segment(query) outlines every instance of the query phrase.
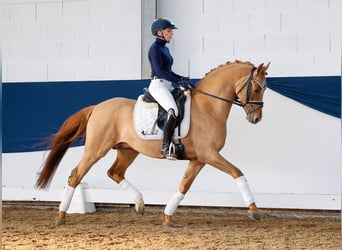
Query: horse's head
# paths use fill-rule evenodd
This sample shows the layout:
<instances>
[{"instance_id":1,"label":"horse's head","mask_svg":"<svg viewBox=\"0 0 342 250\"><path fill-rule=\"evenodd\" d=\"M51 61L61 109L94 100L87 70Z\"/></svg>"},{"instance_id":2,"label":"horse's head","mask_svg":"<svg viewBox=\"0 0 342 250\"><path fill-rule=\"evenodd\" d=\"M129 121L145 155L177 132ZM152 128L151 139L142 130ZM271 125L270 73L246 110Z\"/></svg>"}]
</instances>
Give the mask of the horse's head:
<instances>
[{"instance_id":1,"label":"horse's head","mask_svg":"<svg viewBox=\"0 0 342 250\"><path fill-rule=\"evenodd\" d=\"M241 104L247 115L247 120L254 124L258 123L262 118L263 97L266 86L266 80L267 70L271 62L265 65L262 62L257 68L253 68L250 73L247 80L243 80L242 82L238 84L236 94L238 99L240 100Z\"/></svg>"}]
</instances>

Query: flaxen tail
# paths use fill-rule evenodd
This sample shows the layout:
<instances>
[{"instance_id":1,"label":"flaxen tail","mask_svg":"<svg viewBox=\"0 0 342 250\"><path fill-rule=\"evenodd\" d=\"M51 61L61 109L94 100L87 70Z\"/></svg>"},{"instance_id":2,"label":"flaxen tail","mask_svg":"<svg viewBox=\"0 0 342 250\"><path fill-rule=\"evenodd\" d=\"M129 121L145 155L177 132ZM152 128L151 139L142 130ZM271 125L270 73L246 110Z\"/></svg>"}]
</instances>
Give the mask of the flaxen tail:
<instances>
[{"instance_id":1,"label":"flaxen tail","mask_svg":"<svg viewBox=\"0 0 342 250\"><path fill-rule=\"evenodd\" d=\"M51 150L39 174L35 187L41 189L48 187L55 172L59 164L69 147L72 142L81 137L86 135L85 134L88 120L95 106L89 106L79 111L72 115L64 122L59 130L50 140L48 150Z\"/></svg>"}]
</instances>

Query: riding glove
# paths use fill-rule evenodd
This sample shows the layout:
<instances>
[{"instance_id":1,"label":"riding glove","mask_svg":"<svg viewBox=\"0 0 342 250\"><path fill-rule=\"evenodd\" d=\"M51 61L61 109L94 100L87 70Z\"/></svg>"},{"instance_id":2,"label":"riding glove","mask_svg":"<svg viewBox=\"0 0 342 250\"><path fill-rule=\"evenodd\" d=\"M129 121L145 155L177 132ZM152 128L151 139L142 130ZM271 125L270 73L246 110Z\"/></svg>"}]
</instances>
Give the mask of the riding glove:
<instances>
[{"instance_id":1,"label":"riding glove","mask_svg":"<svg viewBox=\"0 0 342 250\"><path fill-rule=\"evenodd\" d=\"M189 78L187 77L183 77L179 80L178 84L181 89L185 91L190 89L194 88L194 87L191 82Z\"/></svg>"}]
</instances>

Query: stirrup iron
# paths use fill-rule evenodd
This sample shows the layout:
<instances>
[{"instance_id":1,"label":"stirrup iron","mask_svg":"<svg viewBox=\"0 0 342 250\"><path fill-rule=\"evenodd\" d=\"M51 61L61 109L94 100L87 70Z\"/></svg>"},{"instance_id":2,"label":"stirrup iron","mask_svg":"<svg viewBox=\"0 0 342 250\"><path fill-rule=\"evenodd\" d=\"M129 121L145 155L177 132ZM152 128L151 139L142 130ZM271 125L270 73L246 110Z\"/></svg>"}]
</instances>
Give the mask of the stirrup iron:
<instances>
[{"instance_id":1,"label":"stirrup iron","mask_svg":"<svg viewBox=\"0 0 342 250\"><path fill-rule=\"evenodd\" d=\"M169 146L169 149L166 155L165 154L166 159L171 160L177 160L176 153L176 148L173 142L171 142Z\"/></svg>"}]
</instances>

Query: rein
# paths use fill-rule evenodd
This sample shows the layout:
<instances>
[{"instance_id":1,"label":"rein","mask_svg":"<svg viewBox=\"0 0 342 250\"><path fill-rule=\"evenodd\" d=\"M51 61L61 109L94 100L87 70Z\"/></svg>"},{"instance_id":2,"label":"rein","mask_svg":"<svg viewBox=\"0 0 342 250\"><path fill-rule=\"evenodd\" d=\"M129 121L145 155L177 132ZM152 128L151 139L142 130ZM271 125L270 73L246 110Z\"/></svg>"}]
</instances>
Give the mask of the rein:
<instances>
[{"instance_id":1,"label":"rein","mask_svg":"<svg viewBox=\"0 0 342 250\"><path fill-rule=\"evenodd\" d=\"M246 104L244 104L238 99L237 98L234 100L233 101L228 99L217 96L206 92L195 88L192 88L191 91L195 91L200 93L211 97L225 102L235 104L241 107L242 107Z\"/></svg>"},{"instance_id":2,"label":"rein","mask_svg":"<svg viewBox=\"0 0 342 250\"><path fill-rule=\"evenodd\" d=\"M243 107L248 104L252 104L259 105L259 107L251 111L248 110L247 114L253 113L254 112L263 107L263 101L257 101L249 100L252 81L255 81L260 87L264 89L266 87L261 84L261 82L253 78L253 74L256 69L254 66L251 70L248 80L245 83L237 93L237 96L246 86L247 88L246 102L241 102L241 100L237 97L236 96L235 100L231 100L218 96L209 93L192 87L191 91L199 92L200 93L211 97L225 102L237 105L241 107Z\"/></svg>"}]
</instances>

